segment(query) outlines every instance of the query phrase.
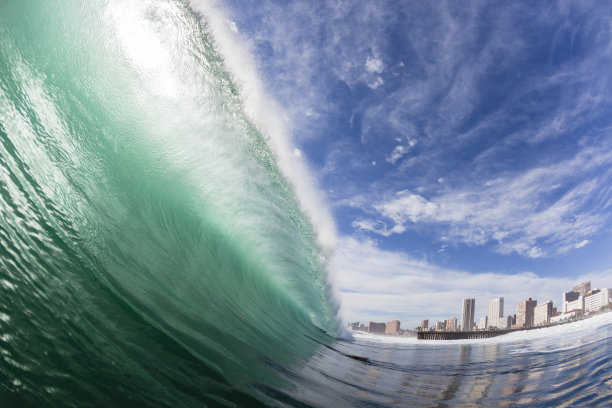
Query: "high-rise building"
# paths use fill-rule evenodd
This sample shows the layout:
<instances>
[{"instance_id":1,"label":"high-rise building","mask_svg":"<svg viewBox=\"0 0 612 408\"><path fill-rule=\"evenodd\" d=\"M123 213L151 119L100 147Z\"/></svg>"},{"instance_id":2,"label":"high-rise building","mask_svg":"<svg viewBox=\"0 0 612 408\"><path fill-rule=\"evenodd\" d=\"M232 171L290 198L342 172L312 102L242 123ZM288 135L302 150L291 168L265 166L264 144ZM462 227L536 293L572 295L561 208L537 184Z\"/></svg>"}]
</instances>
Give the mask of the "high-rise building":
<instances>
[{"instance_id":1,"label":"high-rise building","mask_svg":"<svg viewBox=\"0 0 612 408\"><path fill-rule=\"evenodd\" d=\"M462 303L462 331L469 331L473 329L474 323L475 299L464 299Z\"/></svg>"},{"instance_id":2,"label":"high-rise building","mask_svg":"<svg viewBox=\"0 0 612 408\"><path fill-rule=\"evenodd\" d=\"M369 322L368 329L367 331L370 333L384 334L386 330L386 324L384 323Z\"/></svg>"},{"instance_id":3,"label":"high-rise building","mask_svg":"<svg viewBox=\"0 0 612 408\"><path fill-rule=\"evenodd\" d=\"M458 324L457 323L458 319L455 317L451 317L453 318L447 319L446 328L449 331L456 331L457 329Z\"/></svg>"},{"instance_id":4,"label":"high-rise building","mask_svg":"<svg viewBox=\"0 0 612 408\"><path fill-rule=\"evenodd\" d=\"M398 334L400 329L400 321L396 320L392 320L394 321L388 322L386 324L385 334L389 334L394 335Z\"/></svg>"},{"instance_id":5,"label":"high-rise building","mask_svg":"<svg viewBox=\"0 0 612 408\"><path fill-rule=\"evenodd\" d=\"M529 327L533 326L534 310L537 304L537 300L533 300L529 298L524 301L518 303L517 305L516 322L514 327L520 328L525 327Z\"/></svg>"},{"instance_id":6,"label":"high-rise building","mask_svg":"<svg viewBox=\"0 0 612 408\"><path fill-rule=\"evenodd\" d=\"M562 314L572 310L580 309L584 309L583 301L586 296L581 294L587 287L590 292L590 282L586 282L576 286L572 289L578 289L568 292L564 292L562 298L563 298L562 309Z\"/></svg>"},{"instance_id":7,"label":"high-rise building","mask_svg":"<svg viewBox=\"0 0 612 408\"><path fill-rule=\"evenodd\" d=\"M534 308L534 326L544 325L549 323L551 318L553 314L553 304L552 300L545 303L538 305Z\"/></svg>"},{"instance_id":8,"label":"high-rise building","mask_svg":"<svg viewBox=\"0 0 612 408\"><path fill-rule=\"evenodd\" d=\"M563 313L566 313L570 311L577 310L583 312L585 308L585 299L586 298L581 295L580 294L576 300L568 301L564 302L563 307ZM571 292L574 293L578 293L576 292Z\"/></svg>"},{"instance_id":9,"label":"high-rise building","mask_svg":"<svg viewBox=\"0 0 612 408\"><path fill-rule=\"evenodd\" d=\"M421 321L420 326L421 329L427 329L428 327L428 323L429 323L428 319L425 319Z\"/></svg>"},{"instance_id":10,"label":"high-rise building","mask_svg":"<svg viewBox=\"0 0 612 408\"><path fill-rule=\"evenodd\" d=\"M441 330L446 330L447 322L448 321L444 320L442 321L436 321L435 326L434 326L436 331Z\"/></svg>"},{"instance_id":11,"label":"high-rise building","mask_svg":"<svg viewBox=\"0 0 612 408\"><path fill-rule=\"evenodd\" d=\"M567 312L565 305L567 303L575 301L581 296L579 291L570 291L568 292L564 292L562 296L563 307L562 305L563 312Z\"/></svg>"},{"instance_id":12,"label":"high-rise building","mask_svg":"<svg viewBox=\"0 0 612 408\"><path fill-rule=\"evenodd\" d=\"M489 301L488 304L488 327L497 327L497 321L503 316L504 302L504 298L500 297Z\"/></svg>"},{"instance_id":13,"label":"high-rise building","mask_svg":"<svg viewBox=\"0 0 612 408\"><path fill-rule=\"evenodd\" d=\"M512 316L508 315L509 316L503 316L498 318L495 327L499 329L508 329L511 327L512 323Z\"/></svg>"},{"instance_id":14,"label":"high-rise building","mask_svg":"<svg viewBox=\"0 0 612 408\"><path fill-rule=\"evenodd\" d=\"M481 317L479 322L478 327L479 329L483 330L487 328L488 319L487 316L483 316L485 317Z\"/></svg>"},{"instance_id":15,"label":"high-rise building","mask_svg":"<svg viewBox=\"0 0 612 408\"><path fill-rule=\"evenodd\" d=\"M573 292L578 292L581 296L585 297L587 296L589 291L591 291L591 282L589 281L587 282L583 282L579 284L574 286L572 289Z\"/></svg>"},{"instance_id":16,"label":"high-rise building","mask_svg":"<svg viewBox=\"0 0 612 408\"><path fill-rule=\"evenodd\" d=\"M360 325L359 322L351 322L353 323L349 323L347 326L349 330L358 330Z\"/></svg>"},{"instance_id":17,"label":"high-rise building","mask_svg":"<svg viewBox=\"0 0 612 408\"><path fill-rule=\"evenodd\" d=\"M597 311L602 307L610 303L612 299L612 289L608 289L604 288L592 295L585 297L584 301L585 305L585 312Z\"/></svg>"},{"instance_id":18,"label":"high-rise building","mask_svg":"<svg viewBox=\"0 0 612 408\"><path fill-rule=\"evenodd\" d=\"M569 302L577 300L581 295L580 292L576 291L571 291L567 292L564 292L562 298L563 296L563 302Z\"/></svg>"}]
</instances>

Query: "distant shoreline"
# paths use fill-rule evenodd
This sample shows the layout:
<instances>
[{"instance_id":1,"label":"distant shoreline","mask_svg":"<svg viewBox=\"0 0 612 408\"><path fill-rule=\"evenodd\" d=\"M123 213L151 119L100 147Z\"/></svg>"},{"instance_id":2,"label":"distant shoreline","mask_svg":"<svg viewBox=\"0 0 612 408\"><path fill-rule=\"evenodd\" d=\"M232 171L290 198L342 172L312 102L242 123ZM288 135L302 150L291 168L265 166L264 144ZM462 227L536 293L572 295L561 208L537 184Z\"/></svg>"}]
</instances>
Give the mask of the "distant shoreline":
<instances>
[{"instance_id":1,"label":"distant shoreline","mask_svg":"<svg viewBox=\"0 0 612 408\"><path fill-rule=\"evenodd\" d=\"M476 339L489 338L503 335L515 332L534 330L560 326L585 320L601 315L612 312L612 310L606 310L597 313L593 313L572 319L565 320L559 323L520 328L512 329L503 329L467 331L417 330L416 332L418 340L455 340Z\"/></svg>"}]
</instances>

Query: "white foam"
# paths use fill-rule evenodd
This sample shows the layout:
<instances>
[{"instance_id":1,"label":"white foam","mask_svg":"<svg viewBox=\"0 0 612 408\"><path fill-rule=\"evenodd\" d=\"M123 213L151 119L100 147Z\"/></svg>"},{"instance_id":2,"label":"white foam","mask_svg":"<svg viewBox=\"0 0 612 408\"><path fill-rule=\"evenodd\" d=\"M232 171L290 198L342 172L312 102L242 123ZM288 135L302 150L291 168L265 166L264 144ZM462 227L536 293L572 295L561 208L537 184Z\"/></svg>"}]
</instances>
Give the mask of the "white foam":
<instances>
[{"instance_id":1,"label":"white foam","mask_svg":"<svg viewBox=\"0 0 612 408\"><path fill-rule=\"evenodd\" d=\"M349 341L354 339L354 337L353 332L343 327L341 332L339 336L340 339Z\"/></svg>"},{"instance_id":2,"label":"white foam","mask_svg":"<svg viewBox=\"0 0 612 408\"><path fill-rule=\"evenodd\" d=\"M298 198L302 211L307 215L317 235L317 240L323 252L324 262L328 259L336 243L336 230L332 215L320 189L311 173L303 156L294 154L296 150L291 141L291 129L288 116L275 100L268 95L262 82L247 38L241 35L235 23L228 18L229 12L216 0L192 0L190 4L194 10L204 16L207 27L211 30L217 51L221 54L232 78L240 90L240 95L247 113L254 124L264 137L277 158L278 165L285 177L291 184Z\"/></svg>"}]
</instances>

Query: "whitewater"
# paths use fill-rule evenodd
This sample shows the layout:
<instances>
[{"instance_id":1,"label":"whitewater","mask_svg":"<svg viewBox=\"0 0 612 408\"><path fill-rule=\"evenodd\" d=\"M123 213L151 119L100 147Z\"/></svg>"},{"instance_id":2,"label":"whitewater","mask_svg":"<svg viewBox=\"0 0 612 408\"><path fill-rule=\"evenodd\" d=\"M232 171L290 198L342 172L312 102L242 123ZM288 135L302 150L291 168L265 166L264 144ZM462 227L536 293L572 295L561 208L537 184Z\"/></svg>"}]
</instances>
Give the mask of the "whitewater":
<instances>
[{"instance_id":1,"label":"whitewater","mask_svg":"<svg viewBox=\"0 0 612 408\"><path fill-rule=\"evenodd\" d=\"M342 340L337 305L326 267L335 241L334 222L303 160L293 152L290 122L276 103L267 96L246 40L236 33L223 8L213 2L155 1L3 0L0 7L0 407L150 406L155 407L234 406L489 406L610 405L612 323L604 317L568 336L563 332L544 335L544 341L565 337L565 346L541 351L542 337L469 344L377 343L365 338ZM348 355L367 356L368 362L353 360Z\"/></svg>"}]
</instances>

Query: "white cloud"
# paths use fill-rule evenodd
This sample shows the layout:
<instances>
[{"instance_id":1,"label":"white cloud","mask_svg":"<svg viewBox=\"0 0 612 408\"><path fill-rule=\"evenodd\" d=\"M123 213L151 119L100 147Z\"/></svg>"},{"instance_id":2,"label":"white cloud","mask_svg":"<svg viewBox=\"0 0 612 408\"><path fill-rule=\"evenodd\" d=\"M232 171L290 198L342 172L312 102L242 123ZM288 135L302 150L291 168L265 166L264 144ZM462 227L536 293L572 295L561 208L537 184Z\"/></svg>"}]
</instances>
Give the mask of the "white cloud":
<instances>
[{"instance_id":1,"label":"white cloud","mask_svg":"<svg viewBox=\"0 0 612 408\"><path fill-rule=\"evenodd\" d=\"M407 153L409 152L409 148L403 145L399 145L394 148L394 149L391 154L387 159L387 161L393 164Z\"/></svg>"},{"instance_id":2,"label":"white cloud","mask_svg":"<svg viewBox=\"0 0 612 408\"><path fill-rule=\"evenodd\" d=\"M584 240L580 242L575 245L575 248L581 248L589 244L590 242L591 241L584 239L586 240Z\"/></svg>"},{"instance_id":3,"label":"white cloud","mask_svg":"<svg viewBox=\"0 0 612 408\"><path fill-rule=\"evenodd\" d=\"M449 269L430 264L425 261L412 258L403 253L382 250L372 241L362 241L346 237L341 239L330 265L330 269L341 301L340 314L344 321L389 321L396 318L401 320L403 328L415 328L421 319L428 318L432 320L454 317L460 318L462 298L476 298L476 318L483 316L487 313L487 301L500 296L505 298L505 315L516 313L516 303L528 297L532 297L540 302L552 300L556 306L560 306L562 293L578 282L590 280L594 287L612 287L612 271L576 275L570 278L540 277L530 271L516 274L490 273L472 274L466 271Z\"/></svg>"},{"instance_id":4,"label":"white cloud","mask_svg":"<svg viewBox=\"0 0 612 408\"><path fill-rule=\"evenodd\" d=\"M413 139L408 139L407 143L403 144L397 145L391 153L387 158L387 161L394 164L400 159L412 150L416 144L416 141Z\"/></svg>"},{"instance_id":5,"label":"white cloud","mask_svg":"<svg viewBox=\"0 0 612 408\"><path fill-rule=\"evenodd\" d=\"M351 87L362 84L375 89L385 82L379 75L385 67L379 55L387 24L397 18L390 9L371 2L351 2L315 3L304 1L297 1L286 4L263 0L254 5L241 4L228 12L229 16L240 23L240 17L248 16L247 23L239 24L242 33L249 36L249 41L254 47L263 46L267 52L274 53L272 58L262 58L262 68L270 74L270 87L279 101L285 105L302 138L320 137L322 133L317 131L317 127L323 124L319 116L326 120L338 112L339 107L326 99L332 89L329 84L339 83ZM311 106L316 110L315 115L303 115ZM198 3L202 0L191 0Z\"/></svg>"},{"instance_id":6,"label":"white cloud","mask_svg":"<svg viewBox=\"0 0 612 408\"><path fill-rule=\"evenodd\" d=\"M382 72L384 68L384 64L383 63L380 59L368 57L365 66L367 71L371 73L380 73Z\"/></svg>"},{"instance_id":7,"label":"white cloud","mask_svg":"<svg viewBox=\"0 0 612 408\"><path fill-rule=\"evenodd\" d=\"M436 225L445 240L472 245L483 245L492 241L497 243L497 251L501 253L515 252L531 258L537 258L565 252L588 244L588 237L600 231L607 221L607 213L612 205L609 191L601 190L602 182L612 177L612 152L586 148L571 159L545 167L533 169L511 176L494 178L470 187L444 191L428 200L419 194L406 190L398 192L396 196L371 206L382 219L375 222L361 218L352 225L357 228L385 236L426 225ZM573 179L577 174L584 174L590 171L596 173L589 178L577 181ZM607 168L601 172L595 170Z\"/></svg>"},{"instance_id":8,"label":"white cloud","mask_svg":"<svg viewBox=\"0 0 612 408\"><path fill-rule=\"evenodd\" d=\"M377 77L375 80L369 83L368 82L368 87L372 89L376 89L382 85L384 84L384 80L381 77Z\"/></svg>"}]
</instances>

